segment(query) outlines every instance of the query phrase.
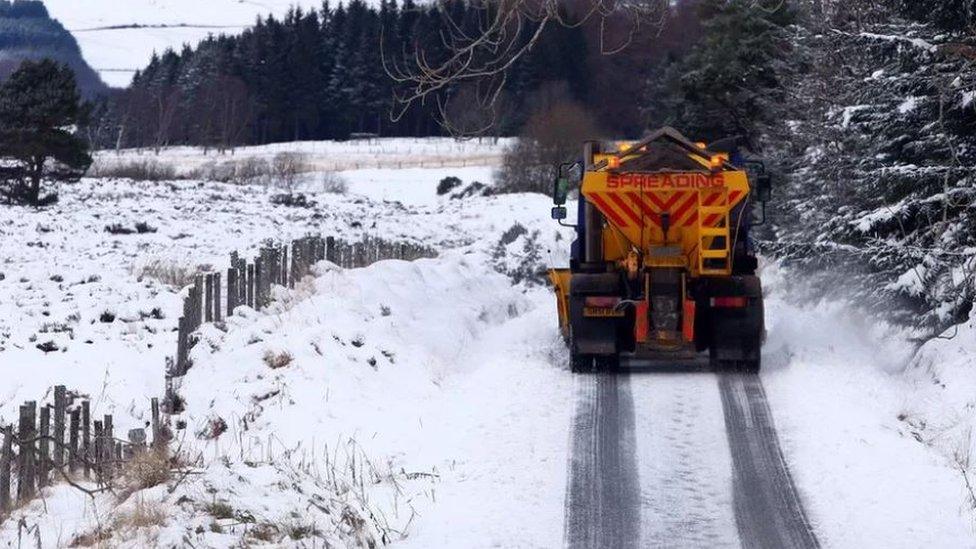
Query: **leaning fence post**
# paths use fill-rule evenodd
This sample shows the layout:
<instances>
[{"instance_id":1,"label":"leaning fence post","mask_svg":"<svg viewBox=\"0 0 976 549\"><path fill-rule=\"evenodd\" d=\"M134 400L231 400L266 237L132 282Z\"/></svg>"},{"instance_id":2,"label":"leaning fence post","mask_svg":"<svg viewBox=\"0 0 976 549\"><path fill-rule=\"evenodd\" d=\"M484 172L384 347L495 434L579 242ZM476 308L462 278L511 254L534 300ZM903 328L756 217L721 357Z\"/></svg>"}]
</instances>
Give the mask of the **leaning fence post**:
<instances>
[{"instance_id":1,"label":"leaning fence post","mask_svg":"<svg viewBox=\"0 0 976 549\"><path fill-rule=\"evenodd\" d=\"M3 435L3 443L0 449L0 513L4 513L10 510L10 494L11 466L13 454L13 442L14 434L11 426L0 427L0 431Z\"/></svg>"},{"instance_id":2,"label":"leaning fence post","mask_svg":"<svg viewBox=\"0 0 976 549\"><path fill-rule=\"evenodd\" d=\"M35 492L35 462L36 414L36 402L31 401L21 405L20 410L18 433L18 447L19 451L18 460L18 501L24 502L32 498Z\"/></svg>"},{"instance_id":3,"label":"leaning fence post","mask_svg":"<svg viewBox=\"0 0 976 549\"><path fill-rule=\"evenodd\" d=\"M40 426L40 439L38 442L39 449L38 456L38 486L44 486L47 484L48 474L50 470L51 459L49 450L50 446L50 430L51 410L50 406L44 406L40 408L40 416L39 420ZM55 450L57 446L55 443Z\"/></svg>"}]
</instances>

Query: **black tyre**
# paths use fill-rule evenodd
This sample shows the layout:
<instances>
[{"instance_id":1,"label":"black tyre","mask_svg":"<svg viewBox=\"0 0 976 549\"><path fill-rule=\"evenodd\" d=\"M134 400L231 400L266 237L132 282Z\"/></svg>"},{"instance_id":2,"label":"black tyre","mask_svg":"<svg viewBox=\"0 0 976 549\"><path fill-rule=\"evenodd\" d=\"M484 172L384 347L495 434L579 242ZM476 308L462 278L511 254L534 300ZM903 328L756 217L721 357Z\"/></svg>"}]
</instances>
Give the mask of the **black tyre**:
<instances>
[{"instance_id":1,"label":"black tyre","mask_svg":"<svg viewBox=\"0 0 976 549\"><path fill-rule=\"evenodd\" d=\"M574 339L572 329L570 329L570 333L568 339L568 344L570 352L570 369L572 373L582 373L591 371L593 366L593 359L591 356L578 353Z\"/></svg>"},{"instance_id":2,"label":"black tyre","mask_svg":"<svg viewBox=\"0 0 976 549\"><path fill-rule=\"evenodd\" d=\"M615 355L609 356L599 356L594 359L596 370L602 372L613 372L619 369L619 357Z\"/></svg>"}]
</instances>

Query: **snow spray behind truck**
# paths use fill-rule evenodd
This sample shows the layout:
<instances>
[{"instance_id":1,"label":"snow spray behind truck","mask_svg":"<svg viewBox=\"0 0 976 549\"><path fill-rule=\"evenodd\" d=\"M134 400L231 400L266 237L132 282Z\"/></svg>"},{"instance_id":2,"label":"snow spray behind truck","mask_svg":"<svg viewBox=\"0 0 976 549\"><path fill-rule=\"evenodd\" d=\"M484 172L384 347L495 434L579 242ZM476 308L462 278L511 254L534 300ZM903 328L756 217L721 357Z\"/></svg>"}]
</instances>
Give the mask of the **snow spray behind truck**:
<instances>
[{"instance_id":1,"label":"snow spray behind truck","mask_svg":"<svg viewBox=\"0 0 976 549\"><path fill-rule=\"evenodd\" d=\"M757 259L748 237L749 228L765 221L765 203L771 192L771 182L762 161L734 159L717 144L692 143L673 128L662 128L639 142L609 145L593 142L584 145L583 161L561 165L555 184L552 216L562 224L567 215L565 204L570 190L579 187L579 214L569 267L549 271L557 296L560 329L569 346L572 371L617 366L621 357L671 362L694 361L707 350L713 367L757 372L760 367L760 351L765 333L762 288L756 273ZM762 220L756 220L756 204L762 204Z\"/></svg>"}]
</instances>

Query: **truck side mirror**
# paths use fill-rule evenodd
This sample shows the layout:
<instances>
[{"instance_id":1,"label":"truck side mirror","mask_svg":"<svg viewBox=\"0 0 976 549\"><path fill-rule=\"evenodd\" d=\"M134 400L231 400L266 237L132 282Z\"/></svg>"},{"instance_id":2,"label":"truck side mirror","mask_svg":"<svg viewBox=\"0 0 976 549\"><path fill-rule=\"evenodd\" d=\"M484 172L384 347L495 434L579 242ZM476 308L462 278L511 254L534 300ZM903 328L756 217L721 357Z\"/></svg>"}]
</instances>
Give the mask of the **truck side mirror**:
<instances>
[{"instance_id":1,"label":"truck side mirror","mask_svg":"<svg viewBox=\"0 0 976 549\"><path fill-rule=\"evenodd\" d=\"M552 219L559 221L566 219L567 215L567 210L565 206L554 206L551 211L551 215Z\"/></svg>"},{"instance_id":2,"label":"truck side mirror","mask_svg":"<svg viewBox=\"0 0 976 549\"><path fill-rule=\"evenodd\" d=\"M579 162L570 162L559 165L557 172L557 176L553 190L553 199L555 204L560 206L565 204L574 181L578 181L582 179L583 173L583 165Z\"/></svg>"},{"instance_id":3,"label":"truck side mirror","mask_svg":"<svg viewBox=\"0 0 976 549\"><path fill-rule=\"evenodd\" d=\"M772 196L772 179L769 174L763 173L756 178L756 199L760 202L766 202L770 200Z\"/></svg>"},{"instance_id":4,"label":"truck side mirror","mask_svg":"<svg viewBox=\"0 0 976 549\"><path fill-rule=\"evenodd\" d=\"M553 198L554 204L561 206L566 203L569 191L570 183L568 178L567 178L561 176L556 179L555 185L554 183Z\"/></svg>"}]
</instances>

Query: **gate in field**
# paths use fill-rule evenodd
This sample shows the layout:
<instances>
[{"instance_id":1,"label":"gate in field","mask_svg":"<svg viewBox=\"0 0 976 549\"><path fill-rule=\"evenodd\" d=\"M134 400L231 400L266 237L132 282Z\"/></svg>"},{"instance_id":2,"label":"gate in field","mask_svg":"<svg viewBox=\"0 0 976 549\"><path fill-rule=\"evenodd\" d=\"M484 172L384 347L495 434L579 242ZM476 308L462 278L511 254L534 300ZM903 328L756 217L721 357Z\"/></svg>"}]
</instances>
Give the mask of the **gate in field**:
<instances>
[{"instance_id":1,"label":"gate in field","mask_svg":"<svg viewBox=\"0 0 976 549\"><path fill-rule=\"evenodd\" d=\"M0 517L12 510L13 501L23 503L33 498L39 489L49 485L58 478L71 482L75 478L94 479L100 488L109 485L125 463L143 452L164 449L170 437L169 427L161 422L159 401L155 397L151 401L151 440L144 429L129 429L126 439L116 438L112 414L106 415L100 420L91 417L91 404L89 399L77 392L67 390L64 385L54 387L53 402L38 408L37 401L28 401L20 406L17 426L0 427L2 442L0 449Z\"/></svg>"}]
</instances>

